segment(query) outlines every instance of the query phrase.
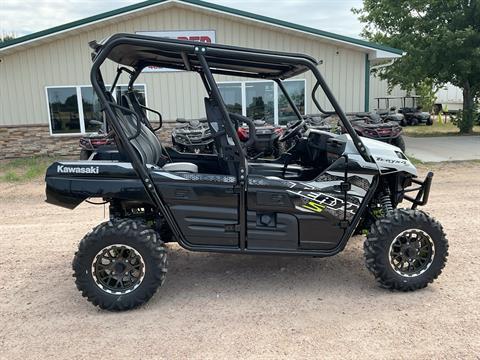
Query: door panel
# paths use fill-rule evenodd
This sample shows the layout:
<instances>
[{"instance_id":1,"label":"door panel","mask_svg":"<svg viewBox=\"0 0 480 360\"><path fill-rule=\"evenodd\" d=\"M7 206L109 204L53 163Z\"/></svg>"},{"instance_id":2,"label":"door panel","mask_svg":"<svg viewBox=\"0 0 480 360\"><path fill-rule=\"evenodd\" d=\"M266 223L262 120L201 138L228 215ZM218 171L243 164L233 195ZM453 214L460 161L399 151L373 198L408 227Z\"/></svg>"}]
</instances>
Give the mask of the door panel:
<instances>
[{"instance_id":1,"label":"door panel","mask_svg":"<svg viewBox=\"0 0 480 360\"><path fill-rule=\"evenodd\" d=\"M298 248L298 225L297 218L293 215L290 214L247 211L247 247L250 249L289 249L294 250Z\"/></svg>"},{"instance_id":2,"label":"door panel","mask_svg":"<svg viewBox=\"0 0 480 360\"><path fill-rule=\"evenodd\" d=\"M238 222L238 213L236 208L221 207L213 206L205 206L189 204L190 205L174 205L170 207L184 235L189 242L196 245L204 245L225 246L238 247L239 236L234 227Z\"/></svg>"},{"instance_id":3,"label":"door panel","mask_svg":"<svg viewBox=\"0 0 480 360\"><path fill-rule=\"evenodd\" d=\"M205 174L196 174L156 172L155 183L163 198L172 212L186 240L193 245L205 245L235 247L239 247L238 218L239 196L235 188L236 177L223 175ZM172 183L172 177L177 181Z\"/></svg>"},{"instance_id":4,"label":"door panel","mask_svg":"<svg viewBox=\"0 0 480 360\"><path fill-rule=\"evenodd\" d=\"M360 173L354 165L349 162L347 169L353 168L345 174L345 168L346 164L344 158L340 158L332 164L322 173L311 181L299 181L285 180L275 177L269 177L258 175L249 175L249 182L247 206L249 211L260 213L288 214L296 218L298 225L298 249L327 250L334 249L340 242L348 226L359 209L373 179L373 175ZM253 233L253 229L249 227L247 231L247 240ZM272 236L271 246L273 250L278 246ZM342 188L342 183L349 183L350 189Z\"/></svg>"}]
</instances>

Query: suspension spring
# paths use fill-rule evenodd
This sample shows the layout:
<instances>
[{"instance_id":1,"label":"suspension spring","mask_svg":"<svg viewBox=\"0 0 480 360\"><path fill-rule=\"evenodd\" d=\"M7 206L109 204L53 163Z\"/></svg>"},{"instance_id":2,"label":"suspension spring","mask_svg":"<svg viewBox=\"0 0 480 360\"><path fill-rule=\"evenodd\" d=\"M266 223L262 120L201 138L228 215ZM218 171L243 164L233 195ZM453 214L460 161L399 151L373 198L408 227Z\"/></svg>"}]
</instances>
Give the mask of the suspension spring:
<instances>
[{"instance_id":1,"label":"suspension spring","mask_svg":"<svg viewBox=\"0 0 480 360\"><path fill-rule=\"evenodd\" d=\"M386 194L382 194L380 197L380 202L382 206L383 211L385 215L393 211L394 210L393 207L390 196L387 192Z\"/></svg>"}]
</instances>

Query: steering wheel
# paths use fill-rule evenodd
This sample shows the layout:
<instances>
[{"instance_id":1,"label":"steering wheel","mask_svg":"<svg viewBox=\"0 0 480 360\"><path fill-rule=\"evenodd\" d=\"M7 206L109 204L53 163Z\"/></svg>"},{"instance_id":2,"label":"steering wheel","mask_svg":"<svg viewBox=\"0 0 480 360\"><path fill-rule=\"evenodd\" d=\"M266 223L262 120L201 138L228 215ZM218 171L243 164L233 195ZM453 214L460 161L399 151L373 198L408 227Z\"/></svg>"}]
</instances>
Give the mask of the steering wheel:
<instances>
[{"instance_id":1,"label":"steering wheel","mask_svg":"<svg viewBox=\"0 0 480 360\"><path fill-rule=\"evenodd\" d=\"M281 136L279 139L280 142L284 142L298 135L302 130L304 128L305 122L303 119L299 119L294 123L288 126L287 127L285 131Z\"/></svg>"}]
</instances>

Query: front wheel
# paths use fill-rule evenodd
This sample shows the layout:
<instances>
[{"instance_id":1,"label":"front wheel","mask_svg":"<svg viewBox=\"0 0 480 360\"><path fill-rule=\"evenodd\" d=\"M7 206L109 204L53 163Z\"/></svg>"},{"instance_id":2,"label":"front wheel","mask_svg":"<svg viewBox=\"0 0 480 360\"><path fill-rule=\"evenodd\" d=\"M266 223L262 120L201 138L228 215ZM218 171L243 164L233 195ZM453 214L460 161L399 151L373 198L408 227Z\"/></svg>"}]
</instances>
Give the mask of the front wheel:
<instances>
[{"instance_id":1,"label":"front wheel","mask_svg":"<svg viewBox=\"0 0 480 360\"><path fill-rule=\"evenodd\" d=\"M440 275L445 265L448 254L448 242L442 227L436 220L421 211L406 209L396 209L383 218L375 222L372 226L364 244L364 249L367 268L375 277L382 287L394 290L411 291L425 287Z\"/></svg>"},{"instance_id":2,"label":"front wheel","mask_svg":"<svg viewBox=\"0 0 480 360\"><path fill-rule=\"evenodd\" d=\"M148 301L164 282L167 270L167 257L165 249L158 233L148 227L142 222L129 219L115 219L101 224L96 227L82 239L72 264L77 287L88 300L100 308L115 311L131 309L141 305Z\"/></svg>"}]
</instances>

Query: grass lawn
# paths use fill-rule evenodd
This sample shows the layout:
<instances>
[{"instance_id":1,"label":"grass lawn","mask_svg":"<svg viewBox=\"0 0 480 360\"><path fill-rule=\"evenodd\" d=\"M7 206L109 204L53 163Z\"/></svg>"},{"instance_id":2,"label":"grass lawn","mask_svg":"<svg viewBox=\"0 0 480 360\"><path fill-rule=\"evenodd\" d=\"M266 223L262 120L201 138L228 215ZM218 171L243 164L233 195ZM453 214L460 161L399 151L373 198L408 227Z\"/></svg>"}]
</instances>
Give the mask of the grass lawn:
<instances>
[{"instance_id":1,"label":"grass lawn","mask_svg":"<svg viewBox=\"0 0 480 360\"><path fill-rule=\"evenodd\" d=\"M446 124L437 122L436 118L432 126L421 125L413 126L408 126L403 128L403 133L408 136L416 137L437 136L442 136L461 135L457 127L448 121ZM472 135L480 135L480 126L474 126Z\"/></svg>"},{"instance_id":2,"label":"grass lawn","mask_svg":"<svg viewBox=\"0 0 480 360\"><path fill-rule=\"evenodd\" d=\"M42 178L45 174L46 168L55 160L50 157L31 157L29 158L21 158L17 159L0 161L0 182L19 183Z\"/></svg>"}]
</instances>

